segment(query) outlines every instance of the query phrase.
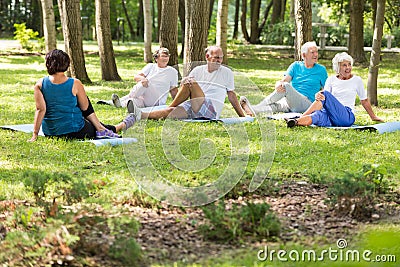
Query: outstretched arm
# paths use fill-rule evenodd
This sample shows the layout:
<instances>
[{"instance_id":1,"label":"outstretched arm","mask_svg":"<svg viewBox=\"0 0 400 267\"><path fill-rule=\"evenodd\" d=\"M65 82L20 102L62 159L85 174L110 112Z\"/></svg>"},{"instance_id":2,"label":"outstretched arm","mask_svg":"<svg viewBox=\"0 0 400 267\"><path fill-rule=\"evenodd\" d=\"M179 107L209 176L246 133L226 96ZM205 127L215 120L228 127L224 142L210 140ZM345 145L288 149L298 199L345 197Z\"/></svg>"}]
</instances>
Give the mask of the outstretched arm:
<instances>
[{"instance_id":1,"label":"outstretched arm","mask_svg":"<svg viewBox=\"0 0 400 267\"><path fill-rule=\"evenodd\" d=\"M42 81L42 79L35 84L34 89L34 96L35 100L36 108L34 119L34 124L33 133L31 139L28 141L32 142L36 141L38 136L39 131L42 123L42 121L46 112L46 104L43 95L41 91Z\"/></svg>"},{"instance_id":2,"label":"outstretched arm","mask_svg":"<svg viewBox=\"0 0 400 267\"><path fill-rule=\"evenodd\" d=\"M238 101L236 93L233 91L229 91L227 92L228 98L231 104L235 110L239 117L245 117L245 114Z\"/></svg>"},{"instance_id":3,"label":"outstretched arm","mask_svg":"<svg viewBox=\"0 0 400 267\"><path fill-rule=\"evenodd\" d=\"M379 121L383 122L383 119L380 118L375 115L368 99L365 99L360 101L362 105L369 115L372 120L375 121Z\"/></svg>"}]
</instances>

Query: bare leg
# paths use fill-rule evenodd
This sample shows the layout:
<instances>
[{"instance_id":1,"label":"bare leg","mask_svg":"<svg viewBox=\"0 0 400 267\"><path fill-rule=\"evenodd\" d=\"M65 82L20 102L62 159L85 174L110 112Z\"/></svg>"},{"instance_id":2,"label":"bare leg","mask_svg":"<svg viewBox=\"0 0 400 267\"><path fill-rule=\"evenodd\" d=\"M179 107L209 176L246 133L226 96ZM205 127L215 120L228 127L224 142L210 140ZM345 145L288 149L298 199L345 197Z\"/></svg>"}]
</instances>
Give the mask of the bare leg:
<instances>
[{"instance_id":1,"label":"bare leg","mask_svg":"<svg viewBox=\"0 0 400 267\"><path fill-rule=\"evenodd\" d=\"M190 98L192 110L196 113L199 111L204 102L204 98L205 96L201 88L196 81L192 81L189 83L184 83L180 88L177 94L172 102L169 106L170 107L176 107L178 106Z\"/></svg>"},{"instance_id":2,"label":"bare leg","mask_svg":"<svg viewBox=\"0 0 400 267\"><path fill-rule=\"evenodd\" d=\"M297 125L304 126L308 126L312 124L312 120L310 115L305 115L307 116L303 116L297 119Z\"/></svg>"},{"instance_id":3,"label":"bare leg","mask_svg":"<svg viewBox=\"0 0 400 267\"><path fill-rule=\"evenodd\" d=\"M101 123L97 117L95 113L91 113L90 115L86 116L86 119L90 121L95 128L97 132L98 131L104 130L106 129Z\"/></svg>"},{"instance_id":4,"label":"bare leg","mask_svg":"<svg viewBox=\"0 0 400 267\"><path fill-rule=\"evenodd\" d=\"M303 114L303 116L309 115L315 111L317 110L321 110L323 106L321 101L316 100L316 101L313 102L310 106Z\"/></svg>"}]
</instances>

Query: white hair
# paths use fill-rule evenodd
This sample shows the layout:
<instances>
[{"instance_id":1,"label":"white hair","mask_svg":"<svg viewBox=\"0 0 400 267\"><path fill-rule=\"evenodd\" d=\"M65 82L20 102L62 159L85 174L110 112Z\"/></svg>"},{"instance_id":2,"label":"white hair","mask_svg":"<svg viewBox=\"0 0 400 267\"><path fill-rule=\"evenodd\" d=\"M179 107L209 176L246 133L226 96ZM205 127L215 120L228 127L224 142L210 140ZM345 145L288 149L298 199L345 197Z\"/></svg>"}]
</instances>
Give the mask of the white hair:
<instances>
[{"instance_id":1,"label":"white hair","mask_svg":"<svg viewBox=\"0 0 400 267\"><path fill-rule=\"evenodd\" d=\"M344 52L340 53L337 53L332 60L332 64L333 70L337 73L339 73L340 67L340 63L344 61L349 61L353 66L353 59L348 53Z\"/></svg>"},{"instance_id":2,"label":"white hair","mask_svg":"<svg viewBox=\"0 0 400 267\"><path fill-rule=\"evenodd\" d=\"M317 45L315 41L311 41L304 43L301 47L301 52L302 54L307 53L309 48L316 47L317 47Z\"/></svg>"}]
</instances>

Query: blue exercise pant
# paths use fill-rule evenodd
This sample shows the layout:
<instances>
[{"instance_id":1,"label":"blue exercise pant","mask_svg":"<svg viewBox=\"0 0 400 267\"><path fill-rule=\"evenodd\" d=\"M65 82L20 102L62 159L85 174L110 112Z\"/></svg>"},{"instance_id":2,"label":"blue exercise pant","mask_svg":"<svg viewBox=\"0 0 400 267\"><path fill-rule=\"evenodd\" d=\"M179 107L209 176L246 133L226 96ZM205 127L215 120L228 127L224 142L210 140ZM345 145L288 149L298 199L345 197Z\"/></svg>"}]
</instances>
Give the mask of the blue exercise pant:
<instances>
[{"instance_id":1,"label":"blue exercise pant","mask_svg":"<svg viewBox=\"0 0 400 267\"><path fill-rule=\"evenodd\" d=\"M322 127L336 126L345 127L351 126L354 122L355 118L354 114L350 108L341 104L330 92L325 91L321 93L323 93L325 97L325 101L322 101L323 108L314 112L311 114L312 122L314 125Z\"/></svg>"}]
</instances>

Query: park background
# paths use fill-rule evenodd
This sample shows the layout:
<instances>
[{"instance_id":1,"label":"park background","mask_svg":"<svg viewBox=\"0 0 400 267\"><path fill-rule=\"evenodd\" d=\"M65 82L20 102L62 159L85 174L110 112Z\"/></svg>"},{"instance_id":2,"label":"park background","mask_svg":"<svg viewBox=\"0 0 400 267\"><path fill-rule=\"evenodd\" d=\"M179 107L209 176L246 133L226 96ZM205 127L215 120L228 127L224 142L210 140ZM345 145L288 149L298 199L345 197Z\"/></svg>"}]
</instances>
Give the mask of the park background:
<instances>
[{"instance_id":1,"label":"park background","mask_svg":"<svg viewBox=\"0 0 400 267\"><path fill-rule=\"evenodd\" d=\"M377 133L300 128L292 131L283 122L275 121L276 149L272 165L264 184L255 192L248 192L248 184L254 172L260 151L257 125L245 124L254 146L245 175L239 184L219 202L202 208L176 208L153 199L137 187L125 161L123 147L95 147L91 144L44 139L32 144L26 142L30 136L19 132L1 131L0 181L1 185L0 262L12 266L42 265L99 266L169 266L173 264L195 266L311 266L310 262L260 262L256 253L267 245L274 249L297 250L337 248L336 241L344 237L351 249L370 249L376 254L399 256L399 170L400 153L398 132L381 135ZM1 125L32 123L34 111L32 85L46 74L44 63L45 41L39 39L42 33L42 23L38 1L1 1L2 18L13 18L2 23L2 38L12 38L15 24L27 23L21 32L31 37L25 44L2 46L7 40L1 40ZM134 83L133 77L146 63L144 29L137 23L137 35L128 33L127 18L137 22L142 18L140 2L126 1L128 16L124 17L123 5L116 1L94 1L99 4L107 2L110 6L110 34L119 81L105 81L98 42L92 40L92 28L95 19L93 3L81 1L80 10L82 45L85 70L89 79L84 85L92 101L109 98L112 93L126 94ZM242 31L234 40L235 2L229 4L226 50L228 66L243 74L265 95L271 92L275 82L297 55L292 34L296 23L290 19L291 1L284 5L282 22L272 22L272 7L257 41L247 40ZM345 33L351 38L351 4L364 3L361 16L363 24L362 46L365 61L360 60L353 71L366 82L368 78L370 53L365 47L372 47L374 1L369 1L308 1L312 39L319 41L320 27L311 23L335 24L327 28L326 50L322 50L320 62L333 74L330 61L336 51L347 51ZM163 157L157 134L162 131L163 122L149 122L146 127L154 145L147 148L158 171L172 181L185 185L206 184L215 179L226 164L224 158L229 157L229 140L221 127L214 125L198 125L184 128L179 143L187 149L181 152L191 159L199 158L198 140L209 138L217 140L220 157L207 171L198 173L182 172L168 165ZM390 122L399 119L399 55L397 51L398 33L398 1L385 1L387 5L382 35L394 36L390 50L382 37L377 93L378 107L374 107L377 115ZM199 48L215 43L216 34L217 0L210 8L202 9L212 20L205 27L207 39L198 42ZM95 104L97 115L106 123L117 123L124 117L125 111ZM177 26L176 61L184 63L185 55L180 56L185 38ZM158 23L154 23L150 52L160 45L157 32ZM357 124L370 124L368 116L358 105ZM246 12L249 30L254 13L251 8L257 1L251 1ZM57 48L66 48L58 22ZM315 262L314 266L344 266L343 262ZM261 13L277 1L259 1ZM152 1L154 22L159 21L156 2ZM246 91L252 101L261 100L262 95ZM365 261L348 265L369 266ZM397 266L392 261L378 265ZM201 5L205 1L190 1ZM37 36L28 29L40 32ZM59 7L54 3L55 14ZM249 37L258 31L252 30Z\"/></svg>"}]
</instances>

